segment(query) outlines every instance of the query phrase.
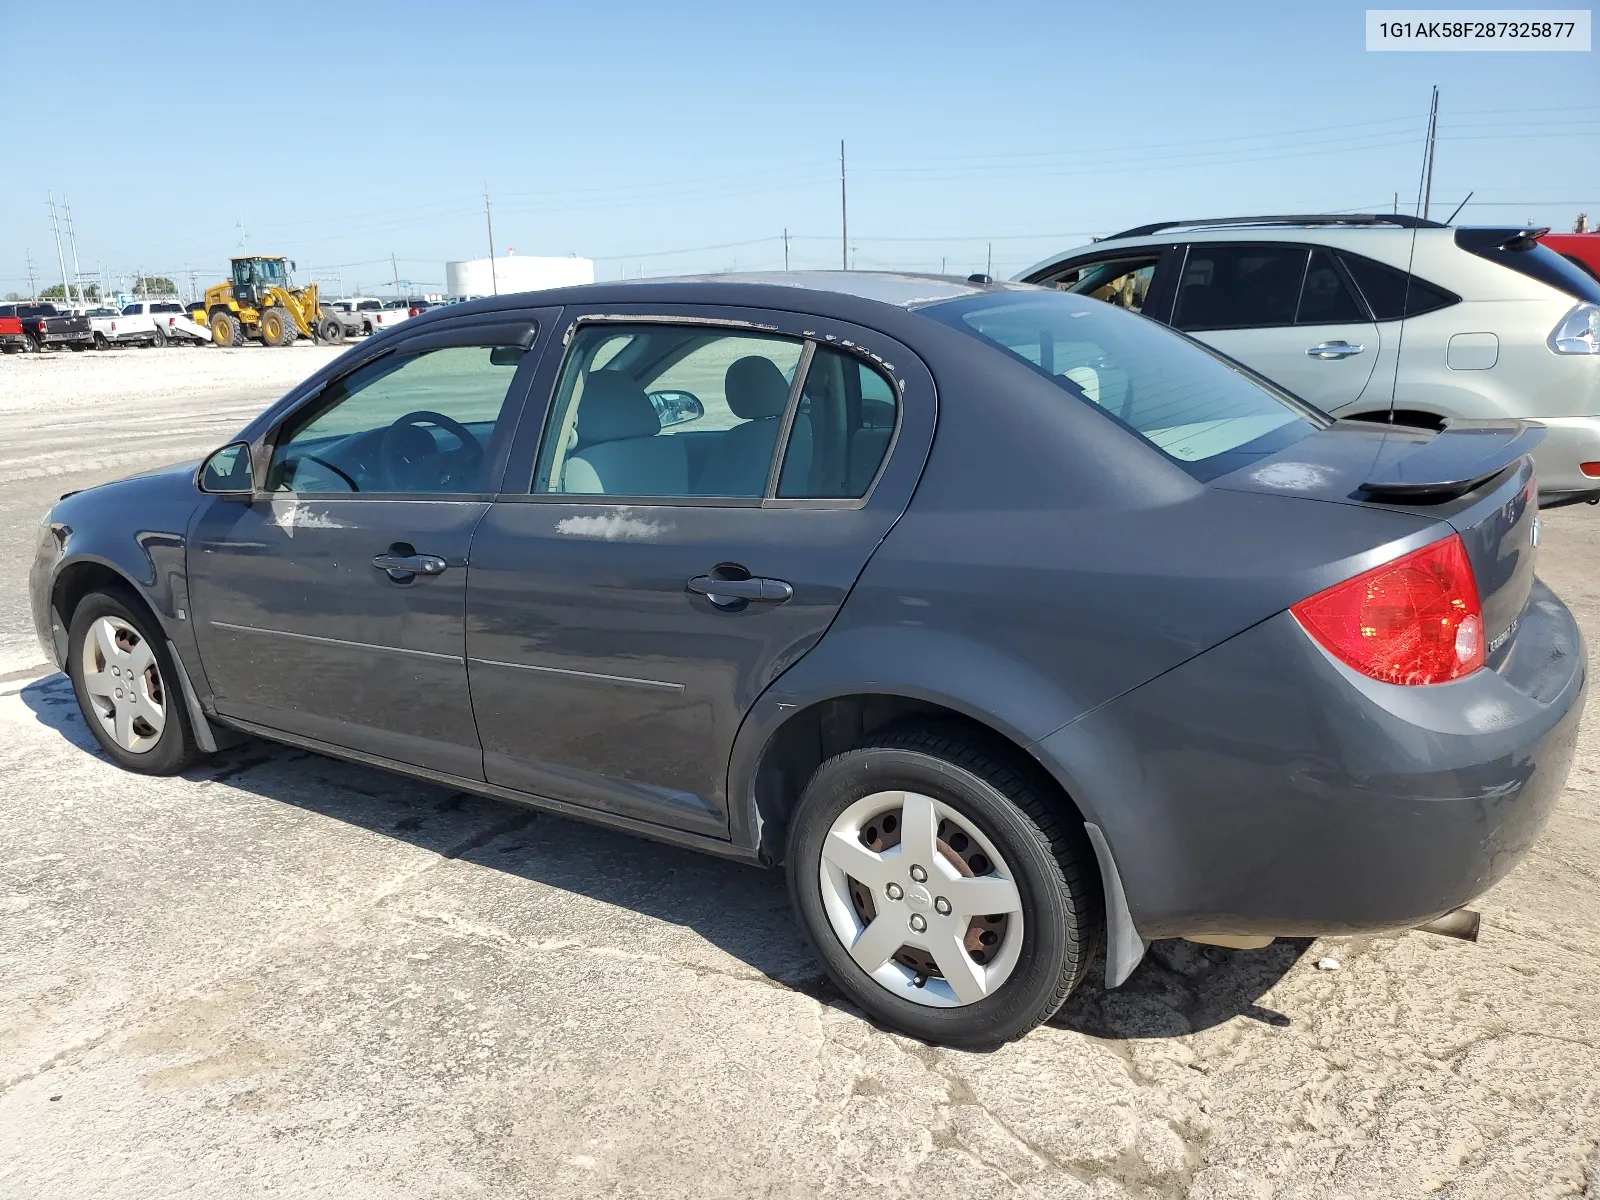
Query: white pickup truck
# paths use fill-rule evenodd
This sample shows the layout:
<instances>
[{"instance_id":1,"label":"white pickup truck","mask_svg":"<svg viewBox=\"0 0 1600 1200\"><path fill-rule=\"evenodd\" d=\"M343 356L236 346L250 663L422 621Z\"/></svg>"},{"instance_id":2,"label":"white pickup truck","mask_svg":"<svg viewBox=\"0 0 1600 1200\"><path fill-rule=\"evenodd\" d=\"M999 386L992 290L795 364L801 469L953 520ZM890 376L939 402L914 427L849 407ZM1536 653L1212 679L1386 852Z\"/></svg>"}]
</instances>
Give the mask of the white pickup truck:
<instances>
[{"instance_id":1,"label":"white pickup truck","mask_svg":"<svg viewBox=\"0 0 1600 1200\"><path fill-rule=\"evenodd\" d=\"M179 303L172 301L136 301L125 305L120 311L104 307L89 312L95 349L107 349L111 346L131 344L161 347L172 341L209 342L209 333L188 319Z\"/></svg>"},{"instance_id":2,"label":"white pickup truck","mask_svg":"<svg viewBox=\"0 0 1600 1200\"><path fill-rule=\"evenodd\" d=\"M363 312L363 317L369 322L372 333L377 333L403 322L409 318L411 303L406 300L390 300L383 302L380 308Z\"/></svg>"}]
</instances>

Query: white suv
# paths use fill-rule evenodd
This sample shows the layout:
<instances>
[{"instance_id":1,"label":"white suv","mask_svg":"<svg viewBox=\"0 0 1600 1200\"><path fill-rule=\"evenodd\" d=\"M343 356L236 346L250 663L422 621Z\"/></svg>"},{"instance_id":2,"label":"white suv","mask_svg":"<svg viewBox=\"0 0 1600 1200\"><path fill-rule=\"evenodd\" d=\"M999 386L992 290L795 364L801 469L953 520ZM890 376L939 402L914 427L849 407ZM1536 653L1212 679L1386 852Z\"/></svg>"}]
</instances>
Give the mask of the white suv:
<instances>
[{"instance_id":1,"label":"white suv","mask_svg":"<svg viewBox=\"0 0 1600 1200\"><path fill-rule=\"evenodd\" d=\"M1543 229L1452 227L1404 216L1283 216L1164 223L1139 227L1048 259L1017 276L1019 280L1095 295L1173 326L1229 355L1332 414L1437 428L1448 418L1532 418L1549 428L1537 451L1541 503L1546 507L1600 498L1600 282L1536 241Z\"/></svg>"}]
</instances>

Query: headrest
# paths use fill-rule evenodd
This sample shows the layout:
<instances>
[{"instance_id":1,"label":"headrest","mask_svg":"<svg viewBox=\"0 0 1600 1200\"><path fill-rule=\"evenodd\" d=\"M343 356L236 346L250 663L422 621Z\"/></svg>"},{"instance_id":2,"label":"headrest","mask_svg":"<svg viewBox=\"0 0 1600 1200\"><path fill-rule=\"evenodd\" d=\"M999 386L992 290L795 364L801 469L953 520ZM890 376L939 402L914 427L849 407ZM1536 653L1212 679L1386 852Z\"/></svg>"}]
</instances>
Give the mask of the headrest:
<instances>
[{"instance_id":1,"label":"headrest","mask_svg":"<svg viewBox=\"0 0 1600 1200\"><path fill-rule=\"evenodd\" d=\"M740 418L746 420L776 417L782 415L787 401L789 385L779 368L769 359L761 356L747 356L736 361L728 368L725 377L725 397L731 411Z\"/></svg>"},{"instance_id":2,"label":"headrest","mask_svg":"<svg viewBox=\"0 0 1600 1200\"><path fill-rule=\"evenodd\" d=\"M652 436L660 432L660 420L657 411L642 387L624 373L603 369L588 376L580 402L576 432L580 445Z\"/></svg>"}]
</instances>

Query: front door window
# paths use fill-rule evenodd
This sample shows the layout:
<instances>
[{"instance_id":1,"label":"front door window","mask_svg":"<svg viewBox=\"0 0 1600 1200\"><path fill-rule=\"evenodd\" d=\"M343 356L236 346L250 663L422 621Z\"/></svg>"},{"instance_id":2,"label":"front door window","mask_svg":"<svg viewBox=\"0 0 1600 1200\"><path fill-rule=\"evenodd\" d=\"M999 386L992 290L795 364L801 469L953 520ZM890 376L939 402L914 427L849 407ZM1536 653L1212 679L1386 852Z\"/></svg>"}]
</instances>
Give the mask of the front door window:
<instances>
[{"instance_id":1,"label":"front door window","mask_svg":"<svg viewBox=\"0 0 1600 1200\"><path fill-rule=\"evenodd\" d=\"M267 482L268 491L326 495L365 493L472 493L484 491L500 440L508 431L504 404L523 351L513 346L460 346L385 357L368 364L330 386L324 396L290 420L275 442Z\"/></svg>"}]
</instances>

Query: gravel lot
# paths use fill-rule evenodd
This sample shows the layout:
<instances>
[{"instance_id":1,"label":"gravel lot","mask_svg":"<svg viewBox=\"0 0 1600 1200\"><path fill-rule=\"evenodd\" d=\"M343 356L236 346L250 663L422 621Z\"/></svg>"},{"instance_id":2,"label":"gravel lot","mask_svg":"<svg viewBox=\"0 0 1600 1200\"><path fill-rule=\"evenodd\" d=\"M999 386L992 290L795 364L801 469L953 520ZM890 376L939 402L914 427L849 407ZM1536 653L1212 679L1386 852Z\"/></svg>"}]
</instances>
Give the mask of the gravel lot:
<instances>
[{"instance_id":1,"label":"gravel lot","mask_svg":"<svg viewBox=\"0 0 1600 1200\"><path fill-rule=\"evenodd\" d=\"M330 353L305 345L288 351L194 349L0 359L0 1077L0 1195L23 1197L899 1196L942 1197L1490 1197L1600 1194L1600 753L1591 713L1568 792L1537 851L1480 904L1485 930L1478 946L1416 933L1227 952L1163 942L1123 990L1082 989L1055 1024L990 1055L937 1050L870 1027L823 983L789 919L781 877L294 751L251 742L175 780L123 774L95 752L63 678L43 674L21 595L36 521L56 493L208 450ZM1587 508L1547 514L1542 571L1600 641L1600 512Z\"/></svg>"}]
</instances>

